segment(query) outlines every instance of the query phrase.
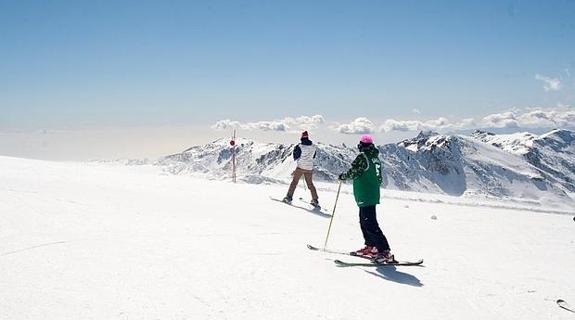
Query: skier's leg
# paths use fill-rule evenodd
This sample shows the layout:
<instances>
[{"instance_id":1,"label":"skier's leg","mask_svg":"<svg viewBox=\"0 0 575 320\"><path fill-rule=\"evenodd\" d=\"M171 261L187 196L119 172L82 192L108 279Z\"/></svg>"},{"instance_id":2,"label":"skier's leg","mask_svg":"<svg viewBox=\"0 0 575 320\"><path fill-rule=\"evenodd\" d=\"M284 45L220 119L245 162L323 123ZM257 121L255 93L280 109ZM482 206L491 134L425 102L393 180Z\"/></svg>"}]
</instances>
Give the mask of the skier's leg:
<instances>
[{"instance_id":1,"label":"skier's leg","mask_svg":"<svg viewBox=\"0 0 575 320\"><path fill-rule=\"evenodd\" d=\"M359 210L359 218L360 226L364 239L364 244L367 246L371 246L369 247L375 246L375 243L373 242L368 230L369 218L369 217L366 212L365 207L360 207Z\"/></svg>"},{"instance_id":2,"label":"skier's leg","mask_svg":"<svg viewBox=\"0 0 575 320\"><path fill-rule=\"evenodd\" d=\"M380 228L376 216L376 206L375 205L371 206L363 207L363 211L365 219L365 225L367 237L368 237L374 246L376 246L379 252L390 250L390 247L387 239Z\"/></svg>"},{"instance_id":3,"label":"skier's leg","mask_svg":"<svg viewBox=\"0 0 575 320\"><path fill-rule=\"evenodd\" d=\"M293 173L293 178L288 190L287 195L288 196L290 200L292 198L296 188L300 180L301 176L303 173L300 168L296 168Z\"/></svg>"},{"instance_id":4,"label":"skier's leg","mask_svg":"<svg viewBox=\"0 0 575 320\"><path fill-rule=\"evenodd\" d=\"M303 173L305 181L311 193L312 199L313 200L317 203L318 199L318 195L312 179L313 175L313 171L311 170L307 171L307 170Z\"/></svg>"}]
</instances>

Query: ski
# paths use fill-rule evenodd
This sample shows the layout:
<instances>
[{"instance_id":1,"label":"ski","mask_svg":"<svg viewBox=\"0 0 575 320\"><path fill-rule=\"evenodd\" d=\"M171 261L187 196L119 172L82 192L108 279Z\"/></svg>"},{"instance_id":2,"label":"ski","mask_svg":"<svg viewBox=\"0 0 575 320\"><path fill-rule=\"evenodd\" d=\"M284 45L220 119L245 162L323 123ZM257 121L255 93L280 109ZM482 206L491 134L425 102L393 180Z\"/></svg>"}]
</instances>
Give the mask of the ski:
<instances>
[{"instance_id":1,"label":"ski","mask_svg":"<svg viewBox=\"0 0 575 320\"><path fill-rule=\"evenodd\" d=\"M304 210L317 215L324 217L331 217L331 214L321 209L313 209L298 205L293 203L289 203L284 201L280 199L274 198L270 196L269 198L274 201L283 203L292 207Z\"/></svg>"},{"instance_id":2,"label":"ski","mask_svg":"<svg viewBox=\"0 0 575 320\"><path fill-rule=\"evenodd\" d=\"M307 205L313 206L315 210L319 210L327 212L331 211L328 208L320 206L319 207L315 207L307 200L302 197L299 197L298 200Z\"/></svg>"},{"instance_id":3,"label":"ski","mask_svg":"<svg viewBox=\"0 0 575 320\"><path fill-rule=\"evenodd\" d=\"M418 266L423 264L423 259L421 259L417 261L399 261L388 263L373 263L375 262L367 263L363 263L347 262L339 260L334 260L335 264L341 267L369 267L402 266Z\"/></svg>"},{"instance_id":4,"label":"ski","mask_svg":"<svg viewBox=\"0 0 575 320\"><path fill-rule=\"evenodd\" d=\"M575 313L575 309L574 309L565 301L561 299L558 299L556 302L559 307L568 311Z\"/></svg>"},{"instance_id":5,"label":"ski","mask_svg":"<svg viewBox=\"0 0 575 320\"><path fill-rule=\"evenodd\" d=\"M370 257L363 256L354 254L355 253L350 252L336 251L328 249L324 249L313 246L309 244L307 244L307 248L313 251L318 251L335 254L345 255L350 256L367 259L370 259Z\"/></svg>"},{"instance_id":6,"label":"ski","mask_svg":"<svg viewBox=\"0 0 575 320\"><path fill-rule=\"evenodd\" d=\"M307 244L308 249L315 251L320 251L328 253L335 254L344 255L369 260L371 261L374 257L359 255L354 252L350 252L336 251L328 249L324 249L320 248ZM397 261L397 263L390 263L384 265L418 265L423 263L423 259L413 262L405 261ZM340 260L334 260L339 264L343 265L347 265L351 266L355 263L350 263L344 262ZM379 264L372 262L368 263L360 263L360 265L365 264L370 266L375 265L382 265L384 264Z\"/></svg>"},{"instance_id":7,"label":"ski","mask_svg":"<svg viewBox=\"0 0 575 320\"><path fill-rule=\"evenodd\" d=\"M358 263L346 262L339 260L334 261L337 265L342 266L386 266L390 265L403 266L411 266L420 265L423 263L423 259L419 259L421 260L410 262L412 261L399 261L391 263L384 263L384 264L372 262L366 263ZM320 248L307 244L308 249L315 251L320 251L328 253L335 254L343 255L365 259L371 261L372 257L360 255L355 254L355 252L350 252L336 251L328 249L324 249Z\"/></svg>"}]
</instances>

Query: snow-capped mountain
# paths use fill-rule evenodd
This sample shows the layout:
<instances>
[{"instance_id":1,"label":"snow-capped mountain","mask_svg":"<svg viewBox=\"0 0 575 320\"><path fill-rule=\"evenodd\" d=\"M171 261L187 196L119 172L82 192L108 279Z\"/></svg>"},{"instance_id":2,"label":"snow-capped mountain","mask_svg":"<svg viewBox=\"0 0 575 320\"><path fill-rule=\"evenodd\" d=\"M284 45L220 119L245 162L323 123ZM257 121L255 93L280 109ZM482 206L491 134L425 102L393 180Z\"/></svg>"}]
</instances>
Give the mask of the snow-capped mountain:
<instances>
[{"instance_id":1,"label":"snow-capped mountain","mask_svg":"<svg viewBox=\"0 0 575 320\"><path fill-rule=\"evenodd\" d=\"M539 200L544 199L551 202L572 202L563 189L555 184L521 156L501 149L489 144L478 141L471 137L453 135L449 136L440 135L436 133L420 133L416 138L403 141L397 144L384 145L380 147L382 158L385 164L386 187L392 189L418 191L456 195L477 195L523 199Z\"/></svg>"},{"instance_id":2,"label":"snow-capped mountain","mask_svg":"<svg viewBox=\"0 0 575 320\"><path fill-rule=\"evenodd\" d=\"M380 156L384 164L384 187L388 189L470 196L476 195L531 200L545 199L552 203L574 201L565 193L575 189L573 183L575 175L574 156L575 132L563 130L555 130L545 135L537 136L527 133L511 135L497 135L478 131L470 136L454 135L443 135L432 132L422 132L417 137L396 143L379 146ZM238 179L251 183L272 182L288 182L295 165L292 156L294 145L264 144L246 139L238 139L236 146L236 159ZM232 164L232 152L227 140L220 139L206 145L192 147L181 153L171 155L159 160L157 164L165 166L165 170L174 174L186 174L216 179L230 179ZM317 150L315 175L317 180L335 181L340 173L346 171L357 154L357 150L343 145L336 146L317 143Z\"/></svg>"},{"instance_id":3,"label":"snow-capped mountain","mask_svg":"<svg viewBox=\"0 0 575 320\"><path fill-rule=\"evenodd\" d=\"M568 130L563 130L557 129L540 136L529 133L520 133L508 135L496 135L481 131L477 131L471 136L478 140L492 145L504 150L521 156L529 163L535 167L543 178L555 184L559 184L568 191L575 192L575 132Z\"/></svg>"},{"instance_id":4,"label":"snow-capped mountain","mask_svg":"<svg viewBox=\"0 0 575 320\"><path fill-rule=\"evenodd\" d=\"M286 181L296 166L292 156L294 145L273 144L269 143L265 144L241 138L236 141L236 148L235 146L237 174L238 178L248 182L258 182L269 181L273 182ZM203 146L194 146L180 153L168 156L159 160L157 164L166 166L166 171L175 174L187 174L215 179L230 179L232 170L232 149L227 139L220 139ZM355 151L345 146L336 146L321 144L317 144L316 163L315 175L317 179L327 181L334 181L340 173L347 169L356 155Z\"/></svg>"}]
</instances>

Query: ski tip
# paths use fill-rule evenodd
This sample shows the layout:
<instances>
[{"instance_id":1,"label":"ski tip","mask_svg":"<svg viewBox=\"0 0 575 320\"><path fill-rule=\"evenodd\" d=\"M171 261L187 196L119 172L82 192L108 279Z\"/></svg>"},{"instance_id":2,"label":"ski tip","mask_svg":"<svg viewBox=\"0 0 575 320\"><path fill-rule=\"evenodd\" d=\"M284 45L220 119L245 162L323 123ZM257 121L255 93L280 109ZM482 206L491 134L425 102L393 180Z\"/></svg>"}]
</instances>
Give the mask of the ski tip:
<instances>
[{"instance_id":1,"label":"ski tip","mask_svg":"<svg viewBox=\"0 0 575 320\"><path fill-rule=\"evenodd\" d=\"M307 244L307 248L311 250L320 250L318 248L313 246L309 244Z\"/></svg>"},{"instance_id":2,"label":"ski tip","mask_svg":"<svg viewBox=\"0 0 575 320\"><path fill-rule=\"evenodd\" d=\"M424 260L423 259L419 259L419 260L411 262L407 262L408 264L413 265L419 265L423 264Z\"/></svg>"}]
</instances>

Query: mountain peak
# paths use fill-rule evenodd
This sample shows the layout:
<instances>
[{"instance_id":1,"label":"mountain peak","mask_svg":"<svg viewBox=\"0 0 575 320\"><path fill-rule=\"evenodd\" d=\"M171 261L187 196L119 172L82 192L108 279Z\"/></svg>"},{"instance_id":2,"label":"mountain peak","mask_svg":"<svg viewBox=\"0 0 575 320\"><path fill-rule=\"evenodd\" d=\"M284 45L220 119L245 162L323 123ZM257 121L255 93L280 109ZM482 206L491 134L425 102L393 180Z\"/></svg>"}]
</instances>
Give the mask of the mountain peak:
<instances>
[{"instance_id":1,"label":"mountain peak","mask_svg":"<svg viewBox=\"0 0 575 320\"><path fill-rule=\"evenodd\" d=\"M537 143L542 147L547 147L552 149L557 152L564 152L575 153L575 132L570 130L562 129L555 129L541 136L537 139Z\"/></svg>"},{"instance_id":2,"label":"mountain peak","mask_svg":"<svg viewBox=\"0 0 575 320\"><path fill-rule=\"evenodd\" d=\"M480 140L484 138L492 136L496 136L496 134L494 133L478 129L476 129L470 136L473 138Z\"/></svg>"},{"instance_id":3,"label":"mountain peak","mask_svg":"<svg viewBox=\"0 0 575 320\"><path fill-rule=\"evenodd\" d=\"M429 139L430 137L437 136L440 134L436 132L431 130L423 130L414 138L417 140Z\"/></svg>"},{"instance_id":4,"label":"mountain peak","mask_svg":"<svg viewBox=\"0 0 575 320\"><path fill-rule=\"evenodd\" d=\"M445 136L433 131L421 131L415 138L403 140L396 145L403 147L407 149L415 152L421 149L426 149L430 148L441 147L445 145L447 141L453 139L453 136Z\"/></svg>"},{"instance_id":5,"label":"mountain peak","mask_svg":"<svg viewBox=\"0 0 575 320\"><path fill-rule=\"evenodd\" d=\"M575 140L575 132L570 130L564 129L555 129L553 130L540 136L541 139L545 139L547 138L556 140L560 140L562 142L566 144L572 144Z\"/></svg>"}]
</instances>

